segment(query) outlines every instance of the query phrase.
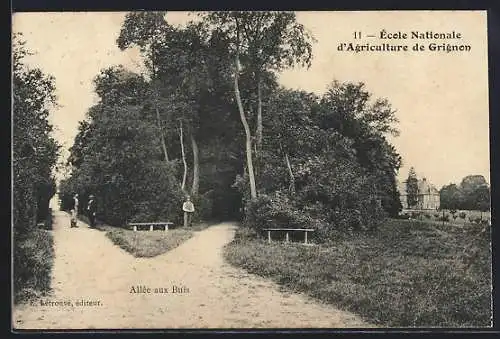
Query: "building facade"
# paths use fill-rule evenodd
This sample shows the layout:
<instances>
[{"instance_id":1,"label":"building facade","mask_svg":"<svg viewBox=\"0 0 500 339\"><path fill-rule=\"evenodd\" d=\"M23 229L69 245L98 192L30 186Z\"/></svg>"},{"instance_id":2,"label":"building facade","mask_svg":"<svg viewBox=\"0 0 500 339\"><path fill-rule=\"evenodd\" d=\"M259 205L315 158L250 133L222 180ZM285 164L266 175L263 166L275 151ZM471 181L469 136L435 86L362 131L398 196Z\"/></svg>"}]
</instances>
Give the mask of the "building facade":
<instances>
[{"instance_id":1,"label":"building facade","mask_svg":"<svg viewBox=\"0 0 500 339\"><path fill-rule=\"evenodd\" d=\"M407 183L406 181L399 183L398 186L400 197L401 204L404 209L434 210L439 209L440 205L440 196L439 192L434 185L429 182L424 178L418 181L418 185L417 204L414 206L408 206Z\"/></svg>"}]
</instances>

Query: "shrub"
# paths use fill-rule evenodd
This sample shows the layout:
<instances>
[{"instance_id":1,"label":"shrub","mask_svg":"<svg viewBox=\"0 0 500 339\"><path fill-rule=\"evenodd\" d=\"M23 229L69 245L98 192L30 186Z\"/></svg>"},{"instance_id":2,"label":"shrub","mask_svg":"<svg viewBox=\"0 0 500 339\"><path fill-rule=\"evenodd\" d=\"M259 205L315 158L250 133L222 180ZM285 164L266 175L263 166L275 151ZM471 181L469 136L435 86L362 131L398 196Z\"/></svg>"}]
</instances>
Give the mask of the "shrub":
<instances>
[{"instance_id":1,"label":"shrub","mask_svg":"<svg viewBox=\"0 0 500 339\"><path fill-rule=\"evenodd\" d=\"M372 205L368 204L360 205L355 209L344 209L336 208L329 212L325 212L330 208L319 202L300 206L300 203L282 191L278 191L271 195L262 194L256 199L247 203L246 208L246 216L244 222L245 225L257 231L267 228L315 228L313 238L320 242L326 241L333 238L338 238L339 233L349 231L370 231L376 229L379 223L385 216L384 210L373 203Z\"/></svg>"},{"instance_id":2,"label":"shrub","mask_svg":"<svg viewBox=\"0 0 500 339\"><path fill-rule=\"evenodd\" d=\"M91 179L85 175L79 173L80 169L76 170L70 178L61 182L60 188L61 196L61 210L68 210L72 205L72 197L74 193L78 193L80 198L79 213L84 214L88 197L91 193L95 195L97 210L97 218L110 225L121 226L128 222L137 221L151 221L164 219L175 222L182 220L182 210L183 194L174 176L175 172L175 164L166 164L156 160L148 163L144 162L128 163L117 171L102 178L96 175L95 179Z\"/></svg>"},{"instance_id":3,"label":"shrub","mask_svg":"<svg viewBox=\"0 0 500 339\"><path fill-rule=\"evenodd\" d=\"M43 228L46 230L52 230L53 224L53 220L52 209L50 208L48 209L48 213L46 216L43 224Z\"/></svg>"},{"instance_id":4,"label":"shrub","mask_svg":"<svg viewBox=\"0 0 500 339\"><path fill-rule=\"evenodd\" d=\"M192 197L191 198L195 207L195 212L192 220L198 222L202 220L209 220L212 216L213 201L213 197L214 191L210 190L202 194Z\"/></svg>"},{"instance_id":5,"label":"shrub","mask_svg":"<svg viewBox=\"0 0 500 339\"><path fill-rule=\"evenodd\" d=\"M399 215L398 214L398 219L404 219L408 220L410 217L411 216L407 213L403 213Z\"/></svg>"},{"instance_id":6,"label":"shrub","mask_svg":"<svg viewBox=\"0 0 500 339\"><path fill-rule=\"evenodd\" d=\"M440 221L449 222L450 220L450 219L449 215L443 215L445 216L441 216L437 219Z\"/></svg>"},{"instance_id":7,"label":"shrub","mask_svg":"<svg viewBox=\"0 0 500 339\"><path fill-rule=\"evenodd\" d=\"M275 194L271 195L261 194L257 199L247 203L246 212L245 224L257 230L270 227L281 228L295 228L304 227L313 220L306 214L300 212L289 197L278 190Z\"/></svg>"},{"instance_id":8,"label":"shrub","mask_svg":"<svg viewBox=\"0 0 500 339\"><path fill-rule=\"evenodd\" d=\"M34 229L26 236L14 238L14 244L13 263L14 267L13 271L14 299L16 303L27 299L35 295L48 292L50 288L51 273L54 255L52 235L48 231Z\"/></svg>"},{"instance_id":9,"label":"shrub","mask_svg":"<svg viewBox=\"0 0 500 339\"><path fill-rule=\"evenodd\" d=\"M465 212L460 212L459 215L460 218L465 220L465 219L467 215Z\"/></svg>"}]
</instances>

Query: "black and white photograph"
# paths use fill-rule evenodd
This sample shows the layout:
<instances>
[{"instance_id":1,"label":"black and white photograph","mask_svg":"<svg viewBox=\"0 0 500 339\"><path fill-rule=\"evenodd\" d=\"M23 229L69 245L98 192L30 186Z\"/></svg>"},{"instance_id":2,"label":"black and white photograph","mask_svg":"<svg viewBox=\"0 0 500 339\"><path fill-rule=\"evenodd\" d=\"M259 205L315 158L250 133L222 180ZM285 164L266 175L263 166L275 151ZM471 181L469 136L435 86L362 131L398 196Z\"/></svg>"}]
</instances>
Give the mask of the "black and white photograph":
<instances>
[{"instance_id":1,"label":"black and white photograph","mask_svg":"<svg viewBox=\"0 0 500 339\"><path fill-rule=\"evenodd\" d=\"M478 10L378 11L203 11L13 12L12 17L12 330L284 329L492 328L492 280L490 154L487 12Z\"/></svg>"}]
</instances>

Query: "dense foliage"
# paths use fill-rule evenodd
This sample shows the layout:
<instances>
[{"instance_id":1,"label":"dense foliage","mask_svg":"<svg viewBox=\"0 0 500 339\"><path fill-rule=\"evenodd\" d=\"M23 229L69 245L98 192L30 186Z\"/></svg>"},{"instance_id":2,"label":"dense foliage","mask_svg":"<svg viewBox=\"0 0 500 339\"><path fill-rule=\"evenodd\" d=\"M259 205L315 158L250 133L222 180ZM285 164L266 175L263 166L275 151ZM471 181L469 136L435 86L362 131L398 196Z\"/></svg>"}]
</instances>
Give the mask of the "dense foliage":
<instances>
[{"instance_id":1,"label":"dense foliage","mask_svg":"<svg viewBox=\"0 0 500 339\"><path fill-rule=\"evenodd\" d=\"M55 181L51 173L57 161L58 145L51 135L52 127L48 121L49 109L55 105L54 84L54 79L44 74L37 68L28 68L24 62L24 58L30 53L26 48L21 35L17 34L13 39L13 165L13 220L14 242L14 288L17 295L23 289L28 287L38 290L47 290L50 271L50 262L52 254L51 239L49 235L45 235L37 229L37 223L49 219L49 201L55 192Z\"/></svg>"},{"instance_id":2,"label":"dense foliage","mask_svg":"<svg viewBox=\"0 0 500 339\"><path fill-rule=\"evenodd\" d=\"M160 219L178 220L183 195L190 194L194 200L199 218L235 218L243 215L247 225L258 228L278 223L284 227L316 226L322 239L333 230L374 230L385 216L397 214L401 208L394 178L401 161L395 149L387 140L387 133L397 134L395 114L387 100L373 99L363 84L333 82L322 96L284 88L277 83L277 73L287 67L310 64L313 39L292 13L272 12L266 14L233 12L202 14L200 20L179 28L169 25L161 12L135 12L127 14L117 41L118 48L140 47L148 71L144 74L134 74L118 66L102 70L95 80L95 90L101 100L89 110L87 120L82 122L69 158L72 174L61 186L64 210L71 207L71 195L79 192L84 203L90 192L97 196L99 217L110 224L119 225L131 220Z\"/></svg>"},{"instance_id":3,"label":"dense foliage","mask_svg":"<svg viewBox=\"0 0 500 339\"><path fill-rule=\"evenodd\" d=\"M62 199L65 204L70 203L73 193L79 193L82 197L82 203L91 193L98 197L97 212L103 219L112 224L122 224L126 222L147 217L155 219L174 215L178 204L182 202L182 196L177 184L174 180L175 164L162 162L158 139L155 125L142 118L143 114L139 108L134 106L118 107L98 107L93 111L95 115L92 121L93 128L85 147L85 154L81 165L75 169L71 178L61 184ZM85 203L79 205L83 210Z\"/></svg>"},{"instance_id":4,"label":"dense foliage","mask_svg":"<svg viewBox=\"0 0 500 339\"><path fill-rule=\"evenodd\" d=\"M480 175L470 175L463 178L460 185L453 184L445 185L440 191L440 205L442 209L461 210L471 210L488 211L490 208L490 189L484 177Z\"/></svg>"},{"instance_id":5,"label":"dense foliage","mask_svg":"<svg viewBox=\"0 0 500 339\"><path fill-rule=\"evenodd\" d=\"M395 173L400 165L400 157L382 134L390 129L394 118L388 102L383 101L369 102L369 93L364 90L363 84L357 84L333 82L330 88L321 98L309 93L283 89L277 90L265 106L269 117L264 126L269 132L265 139L257 177L261 187L259 198L248 203L247 223L258 228L270 226L277 223L284 227L313 227L318 229L317 239L326 239L332 230L373 230L388 215L397 214L400 209L399 198L395 185Z\"/></svg>"}]
</instances>

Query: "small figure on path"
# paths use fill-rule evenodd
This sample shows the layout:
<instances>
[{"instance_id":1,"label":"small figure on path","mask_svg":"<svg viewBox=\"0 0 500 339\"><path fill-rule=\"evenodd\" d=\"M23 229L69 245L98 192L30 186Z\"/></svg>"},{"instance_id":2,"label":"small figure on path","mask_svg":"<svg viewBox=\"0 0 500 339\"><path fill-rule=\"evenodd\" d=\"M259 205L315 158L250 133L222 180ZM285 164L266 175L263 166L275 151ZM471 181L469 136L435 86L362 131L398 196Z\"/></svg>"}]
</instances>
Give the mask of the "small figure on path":
<instances>
[{"instance_id":1,"label":"small figure on path","mask_svg":"<svg viewBox=\"0 0 500 339\"><path fill-rule=\"evenodd\" d=\"M71 227L78 227L77 225L78 207L79 205L78 194L75 194L73 197L73 208L71 211Z\"/></svg>"},{"instance_id":2,"label":"small figure on path","mask_svg":"<svg viewBox=\"0 0 500 339\"><path fill-rule=\"evenodd\" d=\"M194 206L190 199L190 196L187 196L187 198L185 202L183 203L184 219L184 226L187 227L188 225L191 226L192 218L192 213L195 211Z\"/></svg>"},{"instance_id":3,"label":"small figure on path","mask_svg":"<svg viewBox=\"0 0 500 339\"><path fill-rule=\"evenodd\" d=\"M88 217L89 219L91 229L92 228L96 227L95 226L96 206L95 199L94 195L90 194L89 199L87 206Z\"/></svg>"}]
</instances>

